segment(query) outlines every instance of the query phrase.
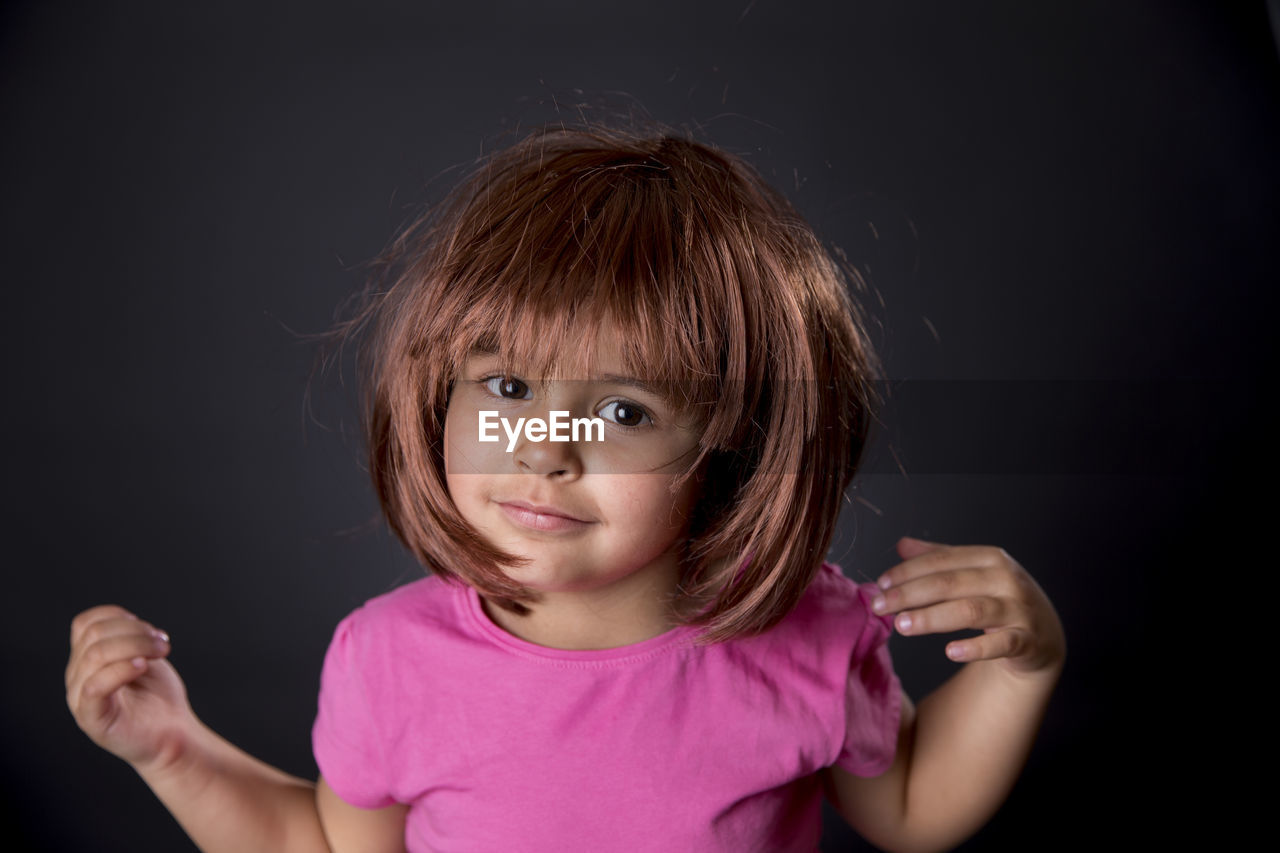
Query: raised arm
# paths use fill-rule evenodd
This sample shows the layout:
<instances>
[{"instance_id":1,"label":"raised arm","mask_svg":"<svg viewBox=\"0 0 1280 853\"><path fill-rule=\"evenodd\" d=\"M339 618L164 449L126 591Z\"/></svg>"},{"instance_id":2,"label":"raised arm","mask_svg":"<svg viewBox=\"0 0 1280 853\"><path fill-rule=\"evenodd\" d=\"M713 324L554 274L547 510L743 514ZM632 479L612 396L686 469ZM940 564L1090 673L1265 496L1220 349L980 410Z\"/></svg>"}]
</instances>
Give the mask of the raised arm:
<instances>
[{"instance_id":1,"label":"raised arm","mask_svg":"<svg viewBox=\"0 0 1280 853\"><path fill-rule=\"evenodd\" d=\"M283 853L331 853L323 831L316 803L316 785L289 775L245 753L200 723L169 761L134 767L196 844L205 853L276 851Z\"/></svg>"},{"instance_id":2,"label":"raised arm","mask_svg":"<svg viewBox=\"0 0 1280 853\"><path fill-rule=\"evenodd\" d=\"M904 694L897 755L890 770L876 778L858 778L834 766L827 771L828 794L845 819L871 842L890 850L944 850L955 846L985 824L1005 800L1026 761L1066 657L1062 626L1048 599L1022 567L1000 548L950 547L906 539L898 544L903 561L880 580L885 591L878 612L898 614L894 624L902 634L916 635L979 628L983 635L949 643L946 651L952 659L970 662L914 709Z\"/></svg>"},{"instance_id":3,"label":"raised arm","mask_svg":"<svg viewBox=\"0 0 1280 853\"><path fill-rule=\"evenodd\" d=\"M122 608L108 605L89 609L72 620L70 660L66 672L67 702L78 724L95 743L131 764L204 853L267 853L354 853L360 851L387 853L403 850L404 813L400 806L369 813L326 798L327 788L289 775L246 754L203 725L192 712L181 679L168 661L169 637ZM366 827L375 820L384 828L375 834L352 832L352 828ZM332 847L325 836L326 828L335 835ZM377 847L365 843L377 839Z\"/></svg>"}]
</instances>

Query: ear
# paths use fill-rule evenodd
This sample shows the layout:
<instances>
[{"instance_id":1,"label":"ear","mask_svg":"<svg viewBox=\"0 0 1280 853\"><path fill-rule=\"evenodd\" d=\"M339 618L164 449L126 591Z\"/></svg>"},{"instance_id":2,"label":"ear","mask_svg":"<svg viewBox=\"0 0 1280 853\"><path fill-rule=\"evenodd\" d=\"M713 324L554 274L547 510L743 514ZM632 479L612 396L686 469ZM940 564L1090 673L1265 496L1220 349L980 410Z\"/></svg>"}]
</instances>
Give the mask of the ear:
<instances>
[{"instance_id":1,"label":"ear","mask_svg":"<svg viewBox=\"0 0 1280 853\"><path fill-rule=\"evenodd\" d=\"M904 536L898 540L896 547L899 556L904 560L912 558L936 549L946 547L945 545Z\"/></svg>"}]
</instances>

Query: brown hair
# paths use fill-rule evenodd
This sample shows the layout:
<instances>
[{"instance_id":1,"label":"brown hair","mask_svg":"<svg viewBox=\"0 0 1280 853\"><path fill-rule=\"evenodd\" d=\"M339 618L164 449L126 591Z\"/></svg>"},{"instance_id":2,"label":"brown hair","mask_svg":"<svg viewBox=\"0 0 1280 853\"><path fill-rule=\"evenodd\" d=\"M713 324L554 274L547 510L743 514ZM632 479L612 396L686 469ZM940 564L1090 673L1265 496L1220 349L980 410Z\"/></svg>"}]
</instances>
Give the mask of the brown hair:
<instances>
[{"instance_id":1,"label":"brown hair","mask_svg":"<svg viewBox=\"0 0 1280 853\"><path fill-rule=\"evenodd\" d=\"M831 541L843 497L864 448L872 415L876 361L847 285L862 285L855 272L836 263L794 208L745 161L668 128L556 127L534 131L514 145L484 157L449 195L407 227L378 259L360 309L338 332L372 331L361 351L370 472L384 513L397 536L425 566L446 579L462 578L499 605L520 613L537 595L503 575L500 567L521 560L487 544L459 513L447 491L443 458L444 420L451 384L472 349L485 349L539 371L590 364L590 350L561 354L555 345L581 324L616 323L627 367L646 380L682 388L681 403L700 414L701 446L680 480L701 472L704 484L681 555L680 620L703 627L702 643L767 630L792 609L817 571Z\"/></svg>"}]
</instances>

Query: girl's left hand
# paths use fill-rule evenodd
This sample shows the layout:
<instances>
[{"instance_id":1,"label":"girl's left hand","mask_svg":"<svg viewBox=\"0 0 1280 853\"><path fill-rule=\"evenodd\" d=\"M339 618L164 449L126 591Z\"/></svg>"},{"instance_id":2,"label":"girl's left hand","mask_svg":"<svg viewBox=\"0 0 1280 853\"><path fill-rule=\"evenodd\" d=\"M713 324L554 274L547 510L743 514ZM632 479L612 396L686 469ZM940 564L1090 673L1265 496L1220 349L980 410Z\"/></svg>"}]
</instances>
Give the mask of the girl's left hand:
<instances>
[{"instance_id":1,"label":"girl's left hand","mask_svg":"<svg viewBox=\"0 0 1280 853\"><path fill-rule=\"evenodd\" d=\"M903 561L877 579L883 591L871 604L877 614L897 614L893 622L900 633L909 636L974 629L982 630L984 635L950 642L946 647L947 657L960 662L998 660L1013 672L1021 674L1059 670L1065 657L1065 639L1062 625L1050 601L1024 568L1001 548L986 546L951 546L903 537L896 546Z\"/></svg>"}]
</instances>

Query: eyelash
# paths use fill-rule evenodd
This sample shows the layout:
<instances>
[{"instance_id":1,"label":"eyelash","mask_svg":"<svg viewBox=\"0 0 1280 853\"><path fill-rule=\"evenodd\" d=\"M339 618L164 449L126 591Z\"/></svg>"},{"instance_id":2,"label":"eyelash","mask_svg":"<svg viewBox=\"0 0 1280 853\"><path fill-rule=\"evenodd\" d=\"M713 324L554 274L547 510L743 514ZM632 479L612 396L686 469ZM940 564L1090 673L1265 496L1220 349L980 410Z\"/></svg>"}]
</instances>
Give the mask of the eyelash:
<instances>
[{"instance_id":1,"label":"eyelash","mask_svg":"<svg viewBox=\"0 0 1280 853\"><path fill-rule=\"evenodd\" d=\"M637 432L654 427L652 416L646 408L629 400L623 399L611 400L605 404L605 408L615 405L622 405L639 412L642 418L649 422L635 425L625 425L612 420L606 419L612 426L628 431ZM516 398L503 396L500 392L495 394L488 385L495 380L512 381L525 387L527 392L532 392L528 385L516 377L499 374L494 374L476 380L483 390L492 397L508 400L516 400L529 399L525 397Z\"/></svg>"}]
</instances>

